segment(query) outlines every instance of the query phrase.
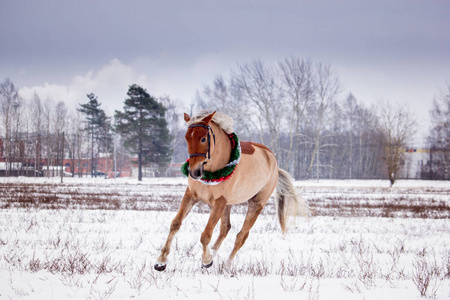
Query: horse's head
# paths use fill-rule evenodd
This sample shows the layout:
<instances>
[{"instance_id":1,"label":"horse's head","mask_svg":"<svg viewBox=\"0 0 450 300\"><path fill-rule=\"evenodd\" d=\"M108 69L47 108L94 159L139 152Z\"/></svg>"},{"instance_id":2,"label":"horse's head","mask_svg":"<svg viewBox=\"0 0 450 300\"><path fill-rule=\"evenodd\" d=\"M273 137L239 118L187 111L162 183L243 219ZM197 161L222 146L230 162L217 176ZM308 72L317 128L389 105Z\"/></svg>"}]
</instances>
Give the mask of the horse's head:
<instances>
[{"instance_id":1,"label":"horse's head","mask_svg":"<svg viewBox=\"0 0 450 300\"><path fill-rule=\"evenodd\" d=\"M210 126L211 121L215 113L215 112L200 120L199 122L189 125L185 137L188 146L189 160L189 173L192 178L196 180L202 178L204 170L204 165L210 162L212 154L214 150L215 139L214 134ZM184 118L187 123L191 120L191 117L185 113Z\"/></svg>"}]
</instances>

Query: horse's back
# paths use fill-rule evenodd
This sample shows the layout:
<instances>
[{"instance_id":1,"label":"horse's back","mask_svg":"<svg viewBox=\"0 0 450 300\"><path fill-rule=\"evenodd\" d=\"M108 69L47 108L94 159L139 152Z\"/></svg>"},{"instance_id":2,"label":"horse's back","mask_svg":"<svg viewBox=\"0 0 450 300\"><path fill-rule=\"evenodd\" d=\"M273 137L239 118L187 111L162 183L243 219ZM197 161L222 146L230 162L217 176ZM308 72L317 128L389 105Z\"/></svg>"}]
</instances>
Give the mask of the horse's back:
<instances>
[{"instance_id":1,"label":"horse's back","mask_svg":"<svg viewBox=\"0 0 450 300\"><path fill-rule=\"evenodd\" d=\"M247 154L251 155L254 154L255 150L255 146L266 150L272 153L274 153L268 147L262 144L257 143L248 141L241 141L240 143L242 154Z\"/></svg>"}]
</instances>

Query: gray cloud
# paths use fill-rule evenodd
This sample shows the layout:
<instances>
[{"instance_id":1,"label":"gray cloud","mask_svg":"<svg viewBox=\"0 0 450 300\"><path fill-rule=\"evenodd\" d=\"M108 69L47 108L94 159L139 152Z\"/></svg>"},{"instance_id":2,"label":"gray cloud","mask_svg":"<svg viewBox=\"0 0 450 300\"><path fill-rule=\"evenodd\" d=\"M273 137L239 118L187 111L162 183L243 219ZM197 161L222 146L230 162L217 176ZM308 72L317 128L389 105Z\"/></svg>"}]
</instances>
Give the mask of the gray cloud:
<instances>
[{"instance_id":1,"label":"gray cloud","mask_svg":"<svg viewBox=\"0 0 450 300\"><path fill-rule=\"evenodd\" d=\"M124 61L137 56L149 56L169 52L189 58L205 52L235 49L260 52L303 52L310 54L319 53L323 56L356 56L362 59L374 59L385 56L394 58L417 57L432 58L433 54L444 55L448 53L450 40L447 30L449 23L447 16L450 6L447 1L436 2L409 1L225 1L107 1L13 1L2 5L1 26L9 30L2 30L3 57L17 62L24 59L28 62L41 59L61 63L79 60L88 63L94 62L103 57L118 57Z\"/></svg>"},{"instance_id":2,"label":"gray cloud","mask_svg":"<svg viewBox=\"0 0 450 300\"><path fill-rule=\"evenodd\" d=\"M100 72L114 69L107 66L117 59L124 67L133 69L134 75L123 78L146 78L149 91L168 94L184 101L192 100L196 89L219 73L225 73L238 64L258 57L269 62L293 55L332 64L339 73L347 89L354 91L357 98L374 102L381 97L409 103L424 115L423 102L430 104L434 93L450 79L450 35L449 0L429 1L409 0L387 1L332 0L306 1L285 0L281 1L220 1L216 0L168 1L83 0L77 1L46 0L41 1L26 0L22 1L1 1L0 9L0 78L10 77L17 85L33 90L33 86L56 85L71 87L77 76L85 76L89 71ZM107 83L102 82L102 89L107 89ZM85 94L84 90L74 94Z\"/></svg>"}]
</instances>

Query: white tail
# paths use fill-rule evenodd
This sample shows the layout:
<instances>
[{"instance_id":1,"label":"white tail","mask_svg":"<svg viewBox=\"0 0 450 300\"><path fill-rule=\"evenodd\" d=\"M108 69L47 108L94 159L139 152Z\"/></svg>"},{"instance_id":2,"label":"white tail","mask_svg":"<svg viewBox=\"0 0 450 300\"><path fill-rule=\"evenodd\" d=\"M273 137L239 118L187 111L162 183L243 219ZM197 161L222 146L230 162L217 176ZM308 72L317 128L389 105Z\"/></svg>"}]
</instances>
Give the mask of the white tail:
<instances>
[{"instance_id":1,"label":"white tail","mask_svg":"<svg viewBox=\"0 0 450 300\"><path fill-rule=\"evenodd\" d=\"M293 184L293 180L289 174L289 173L279 168L279 176L276 191L276 201L277 213L280 225L283 233L287 232L289 226L297 215L308 216L310 211L309 207L306 203L296 192Z\"/></svg>"}]
</instances>

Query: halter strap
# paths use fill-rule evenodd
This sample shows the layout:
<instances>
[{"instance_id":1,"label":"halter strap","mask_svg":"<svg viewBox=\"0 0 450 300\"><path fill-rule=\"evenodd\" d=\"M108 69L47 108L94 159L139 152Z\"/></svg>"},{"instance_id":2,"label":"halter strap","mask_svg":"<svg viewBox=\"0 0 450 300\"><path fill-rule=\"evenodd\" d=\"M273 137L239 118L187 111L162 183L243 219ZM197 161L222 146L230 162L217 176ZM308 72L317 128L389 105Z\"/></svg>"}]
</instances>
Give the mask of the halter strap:
<instances>
[{"instance_id":1,"label":"halter strap","mask_svg":"<svg viewBox=\"0 0 450 300\"><path fill-rule=\"evenodd\" d=\"M211 147L210 143L211 137L210 131L211 132L213 136L214 146L215 144L215 135L211 127L212 126L200 124L192 124L187 127L190 128L200 127L208 130L207 136L208 148L206 153L195 153L189 154L190 159L191 158L197 156L201 156L205 157L205 162L206 164L208 160L212 160L211 159L210 151Z\"/></svg>"}]
</instances>

